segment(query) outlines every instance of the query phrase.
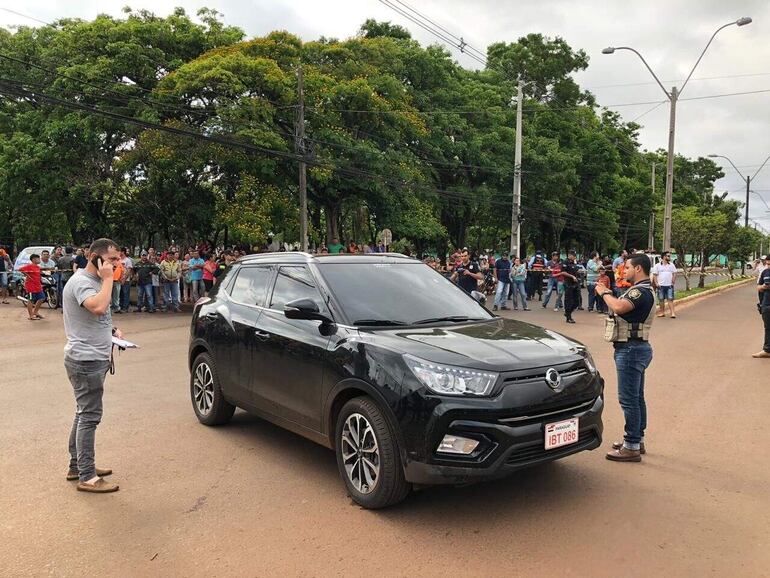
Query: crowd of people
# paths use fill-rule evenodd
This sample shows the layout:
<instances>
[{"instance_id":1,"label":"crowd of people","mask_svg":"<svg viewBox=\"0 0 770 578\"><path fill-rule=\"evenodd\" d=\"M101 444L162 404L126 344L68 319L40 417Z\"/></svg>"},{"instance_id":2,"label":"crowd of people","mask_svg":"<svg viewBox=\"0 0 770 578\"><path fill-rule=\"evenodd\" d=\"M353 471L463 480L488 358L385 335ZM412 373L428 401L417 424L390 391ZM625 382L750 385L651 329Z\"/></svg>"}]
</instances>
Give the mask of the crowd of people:
<instances>
[{"instance_id":1,"label":"crowd of people","mask_svg":"<svg viewBox=\"0 0 770 578\"><path fill-rule=\"evenodd\" d=\"M174 244L160 253L153 248L144 249L132 256L128 247L120 248L120 259L114 266L111 302L111 312L116 315L131 312L131 284L137 288L134 312L143 312L153 313L157 311L180 312L182 303L193 303L210 291L217 280L232 262L248 252L244 249L233 247L229 249L219 248L212 250L204 242L195 246L189 246L183 251ZM57 246L51 254L47 249L38 254L29 255L30 262L14 270L13 263L6 249L0 249L0 303L9 304L9 281L15 272L23 275L23 290L16 290L16 296L26 303L30 320L44 319L39 313L41 304L47 299L43 289L43 279L51 279L58 296L55 307L61 307L64 286L78 269L85 269L90 260L98 258L91 255L88 247L77 248Z\"/></svg>"},{"instance_id":2,"label":"crowd of people","mask_svg":"<svg viewBox=\"0 0 770 578\"><path fill-rule=\"evenodd\" d=\"M579 260L575 251L568 251L565 259L558 251L552 252L548 258L542 249L523 259L516 257L511 259L509 254L504 252L498 256L493 252L476 256L466 248L455 252L445 260L429 257L423 261L468 292L480 291L494 297L492 307L493 311L510 309L510 301L514 310L528 310L536 295L542 308L547 308L553 298L554 312L563 311L567 323L574 323L573 311L586 309L602 314L607 313L606 304L595 295L595 286L600 285L610 288L617 297L630 286L625 277L626 262L630 255L638 254L637 250L623 251L615 258L593 251L585 258ZM657 315L664 318L666 303L671 318L676 318L674 303L674 285L676 278L676 267L672 262L670 253L666 252L661 255L661 262L652 268L652 284L657 291L660 308ZM588 291L585 300L583 293L584 287Z\"/></svg>"}]
</instances>

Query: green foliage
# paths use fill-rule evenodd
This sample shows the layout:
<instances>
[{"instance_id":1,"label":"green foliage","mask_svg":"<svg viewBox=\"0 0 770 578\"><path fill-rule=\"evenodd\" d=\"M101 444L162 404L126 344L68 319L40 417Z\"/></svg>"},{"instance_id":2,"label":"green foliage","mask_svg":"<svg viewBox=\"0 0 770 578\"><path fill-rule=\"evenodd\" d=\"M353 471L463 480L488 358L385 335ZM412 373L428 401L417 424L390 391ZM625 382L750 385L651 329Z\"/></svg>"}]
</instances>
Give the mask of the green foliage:
<instances>
[{"instance_id":1,"label":"green foliage","mask_svg":"<svg viewBox=\"0 0 770 578\"><path fill-rule=\"evenodd\" d=\"M271 151L262 153L139 127L121 121L24 98L6 97L0 101L0 241L83 241L106 234L133 243L207 238L261 245L269 233L291 242L299 237L297 161L291 158L299 149L306 155L311 238L315 243L334 237L368 243L386 226L400 242L420 250L469 245L479 249L508 247L514 167L516 78L526 78L523 152L522 227L527 247L615 250L623 246L646 247L648 220L663 204L665 153L639 151L637 124L623 122L617 113L597 110L592 94L581 90L571 75L588 67L588 56L560 39L531 33L515 42L490 45L487 70L463 70L441 46L421 47L402 26L367 19L353 39L305 41L284 30L244 41L242 30L223 25L217 12L202 8L195 22L180 8L165 18L127 8L122 19L102 15L91 21L63 20L53 25L0 33L0 52L36 66L0 58L0 76L105 111L250 144ZM713 195L713 182L724 175L711 160L676 157L675 237L684 254L742 249L733 237L739 205ZM296 143L297 72L301 65L304 80L306 140ZM650 191L650 164L658 163L656 194Z\"/></svg>"}]
</instances>

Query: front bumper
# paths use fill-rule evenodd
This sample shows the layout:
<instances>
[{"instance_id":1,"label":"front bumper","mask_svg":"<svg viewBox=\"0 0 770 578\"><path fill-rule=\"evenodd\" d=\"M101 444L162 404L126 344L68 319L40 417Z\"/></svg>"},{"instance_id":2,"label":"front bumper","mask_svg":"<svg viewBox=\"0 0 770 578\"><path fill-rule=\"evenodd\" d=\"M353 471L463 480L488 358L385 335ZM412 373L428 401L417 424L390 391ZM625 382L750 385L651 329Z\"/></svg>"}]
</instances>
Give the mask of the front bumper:
<instances>
[{"instance_id":1,"label":"front bumper","mask_svg":"<svg viewBox=\"0 0 770 578\"><path fill-rule=\"evenodd\" d=\"M488 421L479 421L456 419L451 422L445 432L482 440L477 452L471 456L458 458L439 456L434 453L425 461L406 456L404 470L407 481L416 484L432 485L445 484L464 484L503 477L517 470L555 460L586 450L593 450L601 445L603 428L601 417L604 405L602 395L598 395L594 400L578 408L506 423L502 420ZM571 418L579 417L579 430L578 441L572 444L549 450L544 449L544 429L546 424Z\"/></svg>"}]
</instances>

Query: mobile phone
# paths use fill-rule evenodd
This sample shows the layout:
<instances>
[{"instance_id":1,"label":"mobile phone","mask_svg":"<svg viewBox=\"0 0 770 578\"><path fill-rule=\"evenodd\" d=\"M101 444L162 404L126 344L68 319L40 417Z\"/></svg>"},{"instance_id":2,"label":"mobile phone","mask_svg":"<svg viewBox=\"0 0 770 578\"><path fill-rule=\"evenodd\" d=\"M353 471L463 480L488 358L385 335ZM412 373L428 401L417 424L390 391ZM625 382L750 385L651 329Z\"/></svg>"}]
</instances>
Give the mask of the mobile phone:
<instances>
[{"instance_id":1,"label":"mobile phone","mask_svg":"<svg viewBox=\"0 0 770 578\"><path fill-rule=\"evenodd\" d=\"M91 262L98 270L102 265L103 259L98 255L91 258Z\"/></svg>"}]
</instances>

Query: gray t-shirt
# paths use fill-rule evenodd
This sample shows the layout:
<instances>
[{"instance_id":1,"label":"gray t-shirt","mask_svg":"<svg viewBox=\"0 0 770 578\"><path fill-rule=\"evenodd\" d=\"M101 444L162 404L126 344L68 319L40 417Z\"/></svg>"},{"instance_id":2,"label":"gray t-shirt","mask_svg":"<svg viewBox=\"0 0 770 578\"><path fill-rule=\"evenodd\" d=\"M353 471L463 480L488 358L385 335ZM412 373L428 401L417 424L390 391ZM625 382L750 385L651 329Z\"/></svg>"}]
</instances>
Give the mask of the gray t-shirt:
<instances>
[{"instance_id":1,"label":"gray t-shirt","mask_svg":"<svg viewBox=\"0 0 770 578\"><path fill-rule=\"evenodd\" d=\"M63 289L63 318L67 343L64 349L65 358L80 361L109 360L112 346L112 326L111 313L109 309L104 315L96 316L84 307L83 303L86 299L99 293L102 283L100 278L89 273L84 269L78 269Z\"/></svg>"}]
</instances>

